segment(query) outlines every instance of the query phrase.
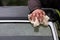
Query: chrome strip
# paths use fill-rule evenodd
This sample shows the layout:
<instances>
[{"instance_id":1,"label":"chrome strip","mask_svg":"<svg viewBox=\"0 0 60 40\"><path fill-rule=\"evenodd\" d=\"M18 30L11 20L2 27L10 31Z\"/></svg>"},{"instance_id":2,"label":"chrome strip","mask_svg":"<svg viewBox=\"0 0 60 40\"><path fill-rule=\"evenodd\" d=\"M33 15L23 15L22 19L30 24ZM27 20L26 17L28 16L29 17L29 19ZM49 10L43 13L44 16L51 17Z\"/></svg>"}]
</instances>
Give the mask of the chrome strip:
<instances>
[{"instance_id":1,"label":"chrome strip","mask_svg":"<svg viewBox=\"0 0 60 40\"><path fill-rule=\"evenodd\" d=\"M0 22L30 22L27 20L0 20Z\"/></svg>"},{"instance_id":2,"label":"chrome strip","mask_svg":"<svg viewBox=\"0 0 60 40\"><path fill-rule=\"evenodd\" d=\"M55 24L51 22L47 23L49 24L52 30L53 35L54 39L55 40L59 40L58 37L58 36Z\"/></svg>"}]
</instances>

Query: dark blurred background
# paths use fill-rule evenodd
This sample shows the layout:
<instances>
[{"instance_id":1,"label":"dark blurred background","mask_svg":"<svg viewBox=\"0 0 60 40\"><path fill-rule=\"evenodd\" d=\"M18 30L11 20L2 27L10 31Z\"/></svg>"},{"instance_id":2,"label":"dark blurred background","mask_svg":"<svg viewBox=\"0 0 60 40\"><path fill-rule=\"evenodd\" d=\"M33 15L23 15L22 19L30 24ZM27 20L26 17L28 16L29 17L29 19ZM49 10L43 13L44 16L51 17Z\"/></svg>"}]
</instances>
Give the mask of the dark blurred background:
<instances>
[{"instance_id":1,"label":"dark blurred background","mask_svg":"<svg viewBox=\"0 0 60 40\"><path fill-rule=\"evenodd\" d=\"M0 0L0 6L16 6L27 5L27 1L29 0Z\"/></svg>"}]
</instances>

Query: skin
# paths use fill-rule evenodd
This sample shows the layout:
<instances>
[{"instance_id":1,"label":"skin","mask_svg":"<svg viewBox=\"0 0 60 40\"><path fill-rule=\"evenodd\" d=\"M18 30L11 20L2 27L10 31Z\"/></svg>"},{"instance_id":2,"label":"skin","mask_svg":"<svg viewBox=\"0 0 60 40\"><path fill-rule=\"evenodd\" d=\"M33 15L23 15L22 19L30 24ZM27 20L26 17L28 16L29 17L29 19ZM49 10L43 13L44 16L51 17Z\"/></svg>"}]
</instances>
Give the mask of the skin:
<instances>
[{"instance_id":1,"label":"skin","mask_svg":"<svg viewBox=\"0 0 60 40\"><path fill-rule=\"evenodd\" d=\"M35 21L35 17L37 17L37 18L40 23L43 19L44 14L45 16L45 12L44 11L40 9L37 9L35 10L30 14L29 19Z\"/></svg>"}]
</instances>

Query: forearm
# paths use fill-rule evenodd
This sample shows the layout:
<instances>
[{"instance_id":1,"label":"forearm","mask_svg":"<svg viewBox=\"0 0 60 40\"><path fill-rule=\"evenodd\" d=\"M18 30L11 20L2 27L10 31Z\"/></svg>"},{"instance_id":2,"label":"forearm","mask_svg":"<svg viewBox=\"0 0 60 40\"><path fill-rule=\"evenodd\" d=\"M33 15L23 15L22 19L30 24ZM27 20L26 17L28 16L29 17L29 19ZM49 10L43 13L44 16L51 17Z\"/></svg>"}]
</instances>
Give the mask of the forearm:
<instances>
[{"instance_id":1,"label":"forearm","mask_svg":"<svg viewBox=\"0 0 60 40\"><path fill-rule=\"evenodd\" d=\"M34 10L39 9L41 8L41 4L39 0L28 0L28 6L31 12Z\"/></svg>"}]
</instances>

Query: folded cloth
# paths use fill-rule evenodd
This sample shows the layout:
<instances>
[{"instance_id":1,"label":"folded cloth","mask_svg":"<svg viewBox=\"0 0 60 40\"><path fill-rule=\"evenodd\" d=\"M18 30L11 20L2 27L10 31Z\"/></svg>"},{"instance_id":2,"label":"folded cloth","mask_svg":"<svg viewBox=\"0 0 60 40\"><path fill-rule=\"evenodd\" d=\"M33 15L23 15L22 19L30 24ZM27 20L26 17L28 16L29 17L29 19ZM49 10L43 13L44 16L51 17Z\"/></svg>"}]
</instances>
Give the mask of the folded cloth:
<instances>
[{"instance_id":1,"label":"folded cloth","mask_svg":"<svg viewBox=\"0 0 60 40\"><path fill-rule=\"evenodd\" d=\"M48 26L48 22L49 18L47 15L43 16L44 18L42 22L39 22L36 16L35 19L37 20L34 21L29 19L31 18L29 18L30 16L29 14L28 17L29 21L33 24L34 27L40 26L38 25L42 24L46 26Z\"/></svg>"},{"instance_id":2,"label":"folded cloth","mask_svg":"<svg viewBox=\"0 0 60 40\"><path fill-rule=\"evenodd\" d=\"M48 22L50 18L46 15L42 17L44 17L44 18L42 22L43 22L43 25L48 26Z\"/></svg>"}]
</instances>

